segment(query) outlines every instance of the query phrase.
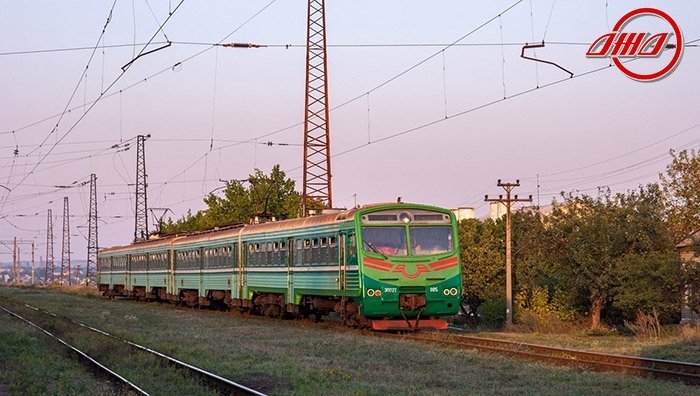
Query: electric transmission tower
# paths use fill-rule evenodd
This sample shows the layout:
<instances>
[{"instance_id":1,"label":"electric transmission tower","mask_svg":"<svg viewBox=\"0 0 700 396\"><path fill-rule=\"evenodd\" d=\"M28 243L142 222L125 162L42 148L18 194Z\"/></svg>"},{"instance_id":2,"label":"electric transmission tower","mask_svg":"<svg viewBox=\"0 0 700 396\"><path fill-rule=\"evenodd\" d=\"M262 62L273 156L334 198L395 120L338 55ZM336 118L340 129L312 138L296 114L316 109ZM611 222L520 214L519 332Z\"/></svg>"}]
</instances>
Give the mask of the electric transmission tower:
<instances>
[{"instance_id":1,"label":"electric transmission tower","mask_svg":"<svg viewBox=\"0 0 700 396\"><path fill-rule=\"evenodd\" d=\"M71 285L70 239L69 224L69 204L68 197L64 197L63 224L62 252L61 271L61 284L64 284L65 280L67 280L67 284Z\"/></svg>"},{"instance_id":2,"label":"electric transmission tower","mask_svg":"<svg viewBox=\"0 0 700 396\"><path fill-rule=\"evenodd\" d=\"M91 174L90 181L90 203L88 225L88 241L87 252L86 275L86 287L96 283L96 276L98 245L97 207L96 174Z\"/></svg>"},{"instance_id":3,"label":"electric transmission tower","mask_svg":"<svg viewBox=\"0 0 700 396\"><path fill-rule=\"evenodd\" d=\"M52 215L52 210L48 208L47 225L47 237L46 260L46 271L45 282L48 284L52 284L54 280L54 244L53 246L54 240L53 228Z\"/></svg>"},{"instance_id":4,"label":"electric transmission tower","mask_svg":"<svg viewBox=\"0 0 700 396\"><path fill-rule=\"evenodd\" d=\"M146 192L147 184L147 180L145 158L145 139L150 138L150 134L145 136L141 135L137 135L137 156L136 179L136 196L135 219L135 225L134 240L135 242L147 240L148 236L147 194Z\"/></svg>"},{"instance_id":5,"label":"electric transmission tower","mask_svg":"<svg viewBox=\"0 0 700 396\"><path fill-rule=\"evenodd\" d=\"M302 207L302 215L306 217L310 203L320 204L328 208L332 207L330 148L327 70L325 28L325 0L309 0L308 7L306 93L305 106L306 112L304 128L304 165Z\"/></svg>"}]
</instances>

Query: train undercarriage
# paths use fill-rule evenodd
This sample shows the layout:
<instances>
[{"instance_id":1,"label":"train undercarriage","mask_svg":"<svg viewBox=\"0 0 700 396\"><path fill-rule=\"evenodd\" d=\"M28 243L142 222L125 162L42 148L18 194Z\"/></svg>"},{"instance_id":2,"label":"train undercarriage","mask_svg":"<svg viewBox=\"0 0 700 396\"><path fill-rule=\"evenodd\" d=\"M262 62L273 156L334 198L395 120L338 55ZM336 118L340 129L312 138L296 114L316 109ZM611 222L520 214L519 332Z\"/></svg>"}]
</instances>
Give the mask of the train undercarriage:
<instances>
[{"instance_id":1,"label":"train undercarriage","mask_svg":"<svg viewBox=\"0 0 700 396\"><path fill-rule=\"evenodd\" d=\"M371 327L371 321L361 316L358 308L353 299L349 297L304 296L300 304L286 303L284 294L260 292L254 293L252 300L236 298L232 298L230 291L219 290L207 291L206 295L200 296L197 290L187 289L181 289L178 294L168 294L165 287L155 287L148 291L143 287L135 287L131 290L127 290L123 285L115 285L111 288L106 284L100 284L99 289L103 296L111 298L119 297L133 299L139 301L169 302L178 305L202 309L237 310L242 313L246 313L283 319L303 318L314 317L318 321L335 311L343 324L352 327Z\"/></svg>"},{"instance_id":2,"label":"train undercarriage","mask_svg":"<svg viewBox=\"0 0 700 396\"><path fill-rule=\"evenodd\" d=\"M430 318L421 318L421 314L426 307L425 294L406 294L401 296L399 305L403 318L368 319L361 315L360 308L352 297L303 296L300 304L287 303L284 294L263 292L255 292L251 300L232 297L230 291L220 290L208 290L206 295L200 296L197 290L189 289L182 289L176 294L169 294L165 287L154 287L147 291L145 287L135 287L129 291L122 285L115 285L111 288L106 284L100 284L99 289L103 296L112 298L119 297L143 301L167 302L182 306L201 309L236 310L242 313L285 319L315 317L317 322L334 313L342 324L355 328L369 328L380 331L433 330L443 330L448 327L445 320ZM416 318L404 315L406 311L419 312Z\"/></svg>"}]
</instances>

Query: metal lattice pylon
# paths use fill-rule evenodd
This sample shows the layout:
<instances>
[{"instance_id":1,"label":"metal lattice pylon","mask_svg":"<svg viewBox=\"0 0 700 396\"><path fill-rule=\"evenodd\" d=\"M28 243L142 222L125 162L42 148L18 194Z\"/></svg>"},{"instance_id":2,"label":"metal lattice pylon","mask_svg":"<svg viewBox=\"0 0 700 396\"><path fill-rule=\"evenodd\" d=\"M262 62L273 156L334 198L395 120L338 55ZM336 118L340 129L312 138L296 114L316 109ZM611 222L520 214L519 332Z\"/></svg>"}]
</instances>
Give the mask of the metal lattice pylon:
<instances>
[{"instance_id":1,"label":"metal lattice pylon","mask_svg":"<svg viewBox=\"0 0 700 396\"><path fill-rule=\"evenodd\" d=\"M304 128L304 165L302 207L303 215L307 215L307 209L312 200L327 207L332 207L329 120L325 26L325 0L308 0L307 54L306 97L305 104L306 112Z\"/></svg>"},{"instance_id":2,"label":"metal lattice pylon","mask_svg":"<svg viewBox=\"0 0 700 396\"><path fill-rule=\"evenodd\" d=\"M68 197L64 197L63 224L62 250L61 271L61 276L60 283L71 285L71 265L70 248L69 215L69 202Z\"/></svg>"},{"instance_id":3,"label":"metal lattice pylon","mask_svg":"<svg viewBox=\"0 0 700 396\"><path fill-rule=\"evenodd\" d=\"M90 286L96 284L98 241L97 210L96 174L91 174L90 183L90 203L88 225L88 238L86 272L85 285Z\"/></svg>"},{"instance_id":4,"label":"metal lattice pylon","mask_svg":"<svg viewBox=\"0 0 700 396\"><path fill-rule=\"evenodd\" d=\"M146 190L147 186L147 180L145 158L145 140L151 136L137 135L137 157L136 180L136 196L135 219L135 224L134 241L142 241L147 240L148 236L147 196Z\"/></svg>"},{"instance_id":5,"label":"metal lattice pylon","mask_svg":"<svg viewBox=\"0 0 700 396\"><path fill-rule=\"evenodd\" d=\"M48 208L47 223L47 237L46 260L46 268L45 283L50 284L54 282L54 237L53 231L52 210Z\"/></svg>"}]
</instances>

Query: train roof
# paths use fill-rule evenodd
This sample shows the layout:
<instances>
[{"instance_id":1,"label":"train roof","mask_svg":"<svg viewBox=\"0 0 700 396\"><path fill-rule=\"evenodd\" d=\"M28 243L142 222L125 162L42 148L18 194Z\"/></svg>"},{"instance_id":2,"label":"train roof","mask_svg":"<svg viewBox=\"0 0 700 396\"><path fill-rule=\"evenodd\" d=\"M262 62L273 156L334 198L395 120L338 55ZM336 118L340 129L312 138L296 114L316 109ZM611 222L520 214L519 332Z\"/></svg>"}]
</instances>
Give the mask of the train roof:
<instances>
[{"instance_id":1,"label":"train roof","mask_svg":"<svg viewBox=\"0 0 700 396\"><path fill-rule=\"evenodd\" d=\"M222 228L184 234L177 234L163 237L155 236L146 241L136 242L129 245L112 247L101 249L99 253L114 253L122 251L132 251L141 249L168 248L175 243L181 244L186 243L199 243L229 238L237 238L239 234L248 235L263 234L273 232L298 229L317 226L329 225L352 219L357 212L384 206L393 206L416 205L429 208L438 209L438 208L427 205L389 202L366 205L359 208L344 209L308 217L268 222L259 224L246 225L241 223Z\"/></svg>"},{"instance_id":2,"label":"train roof","mask_svg":"<svg viewBox=\"0 0 700 396\"><path fill-rule=\"evenodd\" d=\"M155 236L146 241L137 242L124 246L118 246L107 248L100 250L101 253L113 253L126 250L151 249L159 247L168 247L175 242L179 243L195 243L237 237L241 233L245 235L260 234L278 231L289 230L304 228L323 225L334 224L345 220L352 219L357 209L342 210L308 217L268 222L259 224L248 225L240 224L223 228L185 234L177 234L164 237Z\"/></svg>"}]
</instances>

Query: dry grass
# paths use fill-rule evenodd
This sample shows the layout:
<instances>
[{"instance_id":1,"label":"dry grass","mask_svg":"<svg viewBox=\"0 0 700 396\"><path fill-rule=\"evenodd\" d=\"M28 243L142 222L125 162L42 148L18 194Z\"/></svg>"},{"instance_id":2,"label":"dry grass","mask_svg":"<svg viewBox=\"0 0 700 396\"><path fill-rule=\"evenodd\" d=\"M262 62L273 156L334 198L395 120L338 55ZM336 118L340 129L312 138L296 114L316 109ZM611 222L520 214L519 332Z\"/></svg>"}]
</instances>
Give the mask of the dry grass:
<instances>
[{"instance_id":1,"label":"dry grass","mask_svg":"<svg viewBox=\"0 0 700 396\"><path fill-rule=\"evenodd\" d=\"M647 314L641 311L638 311L635 322L624 321L625 326L633 332L639 337L649 339L658 340L661 336L661 326L659 320L657 311L653 310L652 314Z\"/></svg>"},{"instance_id":2,"label":"dry grass","mask_svg":"<svg viewBox=\"0 0 700 396\"><path fill-rule=\"evenodd\" d=\"M689 342L700 342L700 323L698 324L688 324L680 326L677 332L678 336L682 341Z\"/></svg>"}]
</instances>

